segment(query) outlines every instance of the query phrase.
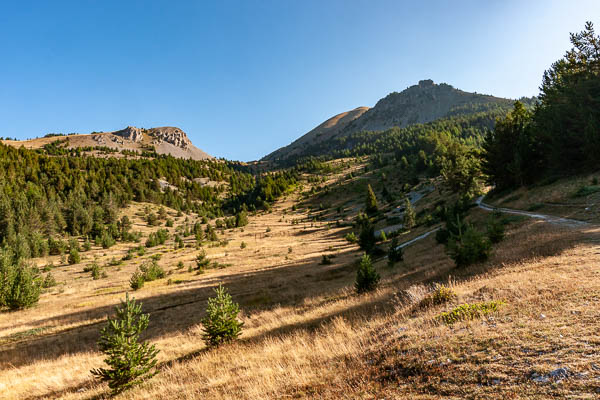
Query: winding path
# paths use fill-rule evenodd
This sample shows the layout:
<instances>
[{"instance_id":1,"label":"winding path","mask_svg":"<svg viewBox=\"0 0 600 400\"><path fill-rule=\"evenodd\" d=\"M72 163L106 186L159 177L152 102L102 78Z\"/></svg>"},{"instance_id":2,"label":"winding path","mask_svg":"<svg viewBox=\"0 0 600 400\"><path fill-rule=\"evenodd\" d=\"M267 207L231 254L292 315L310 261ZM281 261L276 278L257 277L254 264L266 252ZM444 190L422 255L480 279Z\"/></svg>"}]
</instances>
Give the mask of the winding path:
<instances>
[{"instance_id":1,"label":"winding path","mask_svg":"<svg viewBox=\"0 0 600 400\"><path fill-rule=\"evenodd\" d=\"M554 224L575 227L589 225L589 223L587 222L554 216L536 213L513 209L492 206L483 202L484 196L481 196L476 199L477 206L482 209L488 211L497 211L508 214L519 215L542 220ZM429 236L431 234L439 230L442 227L438 227L399 245L398 248L401 249Z\"/></svg>"}]
</instances>

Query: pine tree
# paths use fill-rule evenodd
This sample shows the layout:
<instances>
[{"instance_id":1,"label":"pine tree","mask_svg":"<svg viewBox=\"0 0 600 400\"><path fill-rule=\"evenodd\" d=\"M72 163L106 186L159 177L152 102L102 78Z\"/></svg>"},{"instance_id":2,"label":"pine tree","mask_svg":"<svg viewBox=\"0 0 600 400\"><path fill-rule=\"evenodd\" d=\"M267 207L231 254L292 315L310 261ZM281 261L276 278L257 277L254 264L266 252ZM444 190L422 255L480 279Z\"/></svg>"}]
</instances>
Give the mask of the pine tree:
<instances>
[{"instance_id":1,"label":"pine tree","mask_svg":"<svg viewBox=\"0 0 600 400\"><path fill-rule=\"evenodd\" d=\"M369 184L367 188L366 207L366 212L370 214L377 212L378 208L377 201L377 199L373 190L370 184Z\"/></svg>"},{"instance_id":2,"label":"pine tree","mask_svg":"<svg viewBox=\"0 0 600 400\"><path fill-rule=\"evenodd\" d=\"M74 247L72 247L69 252L68 262L72 265L74 264L78 264L80 261L80 256L78 250Z\"/></svg>"},{"instance_id":3,"label":"pine tree","mask_svg":"<svg viewBox=\"0 0 600 400\"><path fill-rule=\"evenodd\" d=\"M238 320L239 309L239 305L233 302L231 296L222 285L215 289L216 297L208 298L208 306L206 312L207 316L202 320L203 328L203 338L207 346L217 346L225 342L231 341L237 338L241 333L244 323Z\"/></svg>"},{"instance_id":4,"label":"pine tree","mask_svg":"<svg viewBox=\"0 0 600 400\"><path fill-rule=\"evenodd\" d=\"M410 229L414 227L416 223L416 215L414 210L408 198L406 198L405 201L405 211L403 221L403 225L405 229Z\"/></svg>"},{"instance_id":5,"label":"pine tree","mask_svg":"<svg viewBox=\"0 0 600 400\"><path fill-rule=\"evenodd\" d=\"M108 318L108 324L101 330L101 337L98 343L100 350L108 356L104 361L110 368L94 369L90 372L109 384L113 394L117 394L157 374L155 367L157 362L156 357L159 351L148 342L140 342L139 337L142 332L147 329L149 322L149 314L142 314L141 304L136 303L134 298L130 300L127 293L125 301L121 301L121 306L116 308L116 319Z\"/></svg>"},{"instance_id":6,"label":"pine tree","mask_svg":"<svg viewBox=\"0 0 600 400\"><path fill-rule=\"evenodd\" d=\"M387 256L388 260L388 266L392 267L396 264L395 263L403 260L403 251L401 247L399 246L398 239L394 236L390 245Z\"/></svg>"},{"instance_id":7,"label":"pine tree","mask_svg":"<svg viewBox=\"0 0 600 400\"><path fill-rule=\"evenodd\" d=\"M377 286L380 279L379 275L373 266L371 259L369 255L365 254L362 258L357 272L355 284L355 289L359 294L374 290Z\"/></svg>"}]
</instances>

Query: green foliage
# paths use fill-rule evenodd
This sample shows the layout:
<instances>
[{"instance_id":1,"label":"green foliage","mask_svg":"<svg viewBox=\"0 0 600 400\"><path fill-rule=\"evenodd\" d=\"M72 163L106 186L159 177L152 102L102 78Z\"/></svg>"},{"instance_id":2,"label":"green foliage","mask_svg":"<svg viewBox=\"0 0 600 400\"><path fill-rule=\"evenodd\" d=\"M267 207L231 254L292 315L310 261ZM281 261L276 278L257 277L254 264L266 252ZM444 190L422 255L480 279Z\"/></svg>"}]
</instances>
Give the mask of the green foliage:
<instances>
[{"instance_id":1,"label":"green foliage","mask_svg":"<svg viewBox=\"0 0 600 400\"><path fill-rule=\"evenodd\" d=\"M57 283L54 277L51 272L48 272L42 282L42 288L48 288L53 287L57 285Z\"/></svg>"},{"instance_id":2,"label":"green foliage","mask_svg":"<svg viewBox=\"0 0 600 400\"><path fill-rule=\"evenodd\" d=\"M415 226L416 222L416 214L408 198L406 198L405 201L405 209L403 219L403 227L408 230L412 229Z\"/></svg>"},{"instance_id":3,"label":"green foliage","mask_svg":"<svg viewBox=\"0 0 600 400\"><path fill-rule=\"evenodd\" d=\"M424 309L435 306L441 305L455 300L457 296L453 289L447 286L440 284L436 284L432 292L426 296L418 303L417 308L420 309Z\"/></svg>"},{"instance_id":4,"label":"green foliage","mask_svg":"<svg viewBox=\"0 0 600 400\"><path fill-rule=\"evenodd\" d=\"M454 260L457 267L462 267L487 260L491 251L491 243L482 233L476 230L473 226L467 225L464 229L460 229L457 235L451 234L447 246L447 251L450 257Z\"/></svg>"},{"instance_id":5,"label":"green foliage","mask_svg":"<svg viewBox=\"0 0 600 400\"><path fill-rule=\"evenodd\" d=\"M215 289L216 296L208 299L208 306L206 312L206 317L202 319L203 331L203 338L207 346L218 346L224 343L236 339L241 333L244 323L238 320L239 309L239 305L233 301L230 295L222 285Z\"/></svg>"},{"instance_id":6,"label":"green foliage","mask_svg":"<svg viewBox=\"0 0 600 400\"><path fill-rule=\"evenodd\" d=\"M241 250L242 249L245 249L247 246L246 242L242 241L240 245Z\"/></svg>"},{"instance_id":7,"label":"green foliage","mask_svg":"<svg viewBox=\"0 0 600 400\"><path fill-rule=\"evenodd\" d=\"M41 290L42 282L37 268L21 261L16 263L9 253L5 252L0 252L0 307L7 307L12 310L24 309L32 306L38 302Z\"/></svg>"},{"instance_id":8,"label":"green foliage","mask_svg":"<svg viewBox=\"0 0 600 400\"><path fill-rule=\"evenodd\" d=\"M450 325L460 321L473 320L494 312L497 312L505 303L502 301L488 301L490 302L485 302L470 304L466 303L458 306L450 311L442 313L435 318L438 321L445 324Z\"/></svg>"},{"instance_id":9,"label":"green foliage","mask_svg":"<svg viewBox=\"0 0 600 400\"><path fill-rule=\"evenodd\" d=\"M322 256L321 265L330 265L334 263L331 260L332 257L329 255L327 255L323 254Z\"/></svg>"},{"instance_id":10,"label":"green foliage","mask_svg":"<svg viewBox=\"0 0 600 400\"><path fill-rule=\"evenodd\" d=\"M364 254L360 262L356 277L355 283L355 287L356 291L360 294L374 290L378 285L380 278L378 273L372 264L371 258L368 254Z\"/></svg>"},{"instance_id":11,"label":"green foliage","mask_svg":"<svg viewBox=\"0 0 600 400\"><path fill-rule=\"evenodd\" d=\"M247 212L245 211L240 211L240 212L236 214L236 218L235 223L236 227L242 227L247 225L248 223L248 219Z\"/></svg>"},{"instance_id":12,"label":"green foliage","mask_svg":"<svg viewBox=\"0 0 600 400\"><path fill-rule=\"evenodd\" d=\"M209 265L210 263L210 259L208 259L204 250L202 250L196 257L196 268L199 272L203 272Z\"/></svg>"},{"instance_id":13,"label":"green foliage","mask_svg":"<svg viewBox=\"0 0 600 400\"><path fill-rule=\"evenodd\" d=\"M364 250L368 255L374 251L376 244L376 239L374 233L374 228L372 223L369 217L365 214L360 213L357 217L357 225L360 229L358 241L360 248Z\"/></svg>"},{"instance_id":14,"label":"green foliage","mask_svg":"<svg viewBox=\"0 0 600 400\"><path fill-rule=\"evenodd\" d=\"M132 275L130 279L130 286L133 290L137 290L142 288L144 286L145 280L142 272L137 268Z\"/></svg>"},{"instance_id":15,"label":"green foliage","mask_svg":"<svg viewBox=\"0 0 600 400\"><path fill-rule=\"evenodd\" d=\"M481 168L481 158L479 149L475 146L466 144L446 133L443 133L436 136L432 136L430 139L435 147L435 152L436 156L435 161L445 183L453 192L457 193L462 197L471 198L480 193L483 179Z\"/></svg>"},{"instance_id":16,"label":"green foliage","mask_svg":"<svg viewBox=\"0 0 600 400\"><path fill-rule=\"evenodd\" d=\"M487 233L488 238L492 244L496 244L503 240L505 234L505 230L504 223L500 217L493 214L488 220L486 225Z\"/></svg>"},{"instance_id":17,"label":"green foliage","mask_svg":"<svg viewBox=\"0 0 600 400\"><path fill-rule=\"evenodd\" d=\"M346 242L347 241L350 243L356 243L358 240L354 232L351 232L345 235Z\"/></svg>"},{"instance_id":18,"label":"green foliage","mask_svg":"<svg viewBox=\"0 0 600 400\"><path fill-rule=\"evenodd\" d=\"M116 244L116 242L112 235L107 231L105 231L102 236L101 241L101 245L104 249L108 249Z\"/></svg>"},{"instance_id":19,"label":"green foliage","mask_svg":"<svg viewBox=\"0 0 600 400\"><path fill-rule=\"evenodd\" d=\"M78 251L76 248L72 247L69 252L68 262L72 265L74 264L78 264L80 261L80 256Z\"/></svg>"},{"instance_id":20,"label":"green foliage","mask_svg":"<svg viewBox=\"0 0 600 400\"><path fill-rule=\"evenodd\" d=\"M109 368L92 369L91 373L103 381L107 381L113 395L117 394L154 376L157 372L155 368L157 362L156 357L159 351L152 345L147 342L140 342L140 334L147 329L149 322L149 314L142 314L141 304L136 303L135 299L130 300L127 293L125 300L121 302L121 306L116 308L116 315L114 319L108 318L108 323L101 331L101 337L98 343L100 349L107 357L104 361Z\"/></svg>"},{"instance_id":21,"label":"green foliage","mask_svg":"<svg viewBox=\"0 0 600 400\"><path fill-rule=\"evenodd\" d=\"M598 192L600 191L600 186L596 185L592 185L588 186L583 186L578 189L574 194L573 197L585 197Z\"/></svg>"},{"instance_id":22,"label":"green foliage","mask_svg":"<svg viewBox=\"0 0 600 400\"><path fill-rule=\"evenodd\" d=\"M372 214L377 212L378 208L377 201L377 199L373 190L370 184L368 184L367 187L367 193L365 201L365 209L368 214Z\"/></svg>"},{"instance_id":23,"label":"green foliage","mask_svg":"<svg viewBox=\"0 0 600 400\"><path fill-rule=\"evenodd\" d=\"M158 264L155 260L151 260L153 261L148 261L142 264L139 268L145 281L151 281L164 278L166 275L165 271Z\"/></svg>"},{"instance_id":24,"label":"green foliage","mask_svg":"<svg viewBox=\"0 0 600 400\"><path fill-rule=\"evenodd\" d=\"M90 270L91 274L93 280L97 280L101 278L101 270L100 266L96 263L95 262L90 266Z\"/></svg>"},{"instance_id":25,"label":"green foliage","mask_svg":"<svg viewBox=\"0 0 600 400\"><path fill-rule=\"evenodd\" d=\"M391 242L388 251L387 255L388 261L388 266L392 267L396 264L395 263L399 262L403 260L403 251L399 244L398 238L394 237Z\"/></svg>"},{"instance_id":26,"label":"green foliage","mask_svg":"<svg viewBox=\"0 0 600 400\"><path fill-rule=\"evenodd\" d=\"M514 104L514 109L507 118L498 121L495 130L486 137L484 168L489 177L489 182L495 185L500 190L540 181L549 176L576 174L597 169L597 156L600 151L600 70L600 37L596 35L592 23L588 22L582 32L571 35L572 49L568 51L563 58L555 62L544 74L540 91L539 102L531 114L518 102Z\"/></svg>"},{"instance_id":27,"label":"green foliage","mask_svg":"<svg viewBox=\"0 0 600 400\"><path fill-rule=\"evenodd\" d=\"M149 248L164 244L169 237L169 232L165 229L158 229L158 231L149 234L148 238L145 244L145 246Z\"/></svg>"}]
</instances>

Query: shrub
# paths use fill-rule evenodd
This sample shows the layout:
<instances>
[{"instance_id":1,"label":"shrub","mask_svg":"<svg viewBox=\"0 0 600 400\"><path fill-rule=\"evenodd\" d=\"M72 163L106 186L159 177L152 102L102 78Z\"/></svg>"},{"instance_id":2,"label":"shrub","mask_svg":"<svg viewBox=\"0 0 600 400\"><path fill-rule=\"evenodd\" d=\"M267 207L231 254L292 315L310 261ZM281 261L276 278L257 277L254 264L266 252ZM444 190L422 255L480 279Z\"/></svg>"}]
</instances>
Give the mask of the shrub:
<instances>
[{"instance_id":1,"label":"shrub","mask_svg":"<svg viewBox=\"0 0 600 400\"><path fill-rule=\"evenodd\" d=\"M325 255L322 255L322 259L320 264L323 265L330 265L334 262L331 261L331 256L327 255L323 254Z\"/></svg>"},{"instance_id":2,"label":"shrub","mask_svg":"<svg viewBox=\"0 0 600 400\"><path fill-rule=\"evenodd\" d=\"M202 272L209 266L210 262L210 261L207 257L205 252L202 251L197 255L196 260L197 271Z\"/></svg>"},{"instance_id":3,"label":"shrub","mask_svg":"<svg viewBox=\"0 0 600 400\"><path fill-rule=\"evenodd\" d=\"M159 351L152 345L147 342L140 342L139 337L142 332L147 329L149 322L149 314L142 314L141 305L136 303L134 299L130 300L126 293L126 300L121 302L121 306L116 308L116 319L108 318L107 324L101 331L101 337L98 343L100 349L107 357L104 361L110 368L91 369L91 373L103 381L107 381L113 395L117 394L153 376L158 372L154 369L157 363L156 356Z\"/></svg>"},{"instance_id":4,"label":"shrub","mask_svg":"<svg viewBox=\"0 0 600 400\"><path fill-rule=\"evenodd\" d=\"M49 272L48 272L45 277L42 283L42 288L49 288L57 285L57 283L53 275Z\"/></svg>"},{"instance_id":5,"label":"shrub","mask_svg":"<svg viewBox=\"0 0 600 400\"><path fill-rule=\"evenodd\" d=\"M71 248L69 252L68 262L72 265L74 264L78 264L80 261L80 256L78 250L75 248Z\"/></svg>"},{"instance_id":6,"label":"shrub","mask_svg":"<svg viewBox=\"0 0 600 400\"><path fill-rule=\"evenodd\" d=\"M460 232L457 236L452 235L448 241L447 250L450 257L454 260L457 267L461 267L470 265L474 263L486 261L489 256L491 249L490 241L481 233L473 228L472 226L468 226L464 232Z\"/></svg>"},{"instance_id":7,"label":"shrub","mask_svg":"<svg viewBox=\"0 0 600 400\"><path fill-rule=\"evenodd\" d=\"M39 270L35 267L31 265L23 263L16 265L10 262L7 257L0 261L0 306L4 305L13 310L24 309L32 306L38 302L42 284L39 274Z\"/></svg>"},{"instance_id":8,"label":"shrub","mask_svg":"<svg viewBox=\"0 0 600 400\"><path fill-rule=\"evenodd\" d=\"M111 247L116 244L116 242L114 238L106 231L103 234L100 242L102 247L105 249L107 249Z\"/></svg>"},{"instance_id":9,"label":"shrub","mask_svg":"<svg viewBox=\"0 0 600 400\"><path fill-rule=\"evenodd\" d=\"M130 286L133 290L137 290L142 288L143 287L145 282L144 277L142 273L139 269L136 269L136 270L132 275L130 279Z\"/></svg>"},{"instance_id":10,"label":"shrub","mask_svg":"<svg viewBox=\"0 0 600 400\"><path fill-rule=\"evenodd\" d=\"M93 263L91 266L91 271L90 269L91 275L93 280L97 280L101 278L101 270L100 266L96 263Z\"/></svg>"},{"instance_id":11,"label":"shrub","mask_svg":"<svg viewBox=\"0 0 600 400\"><path fill-rule=\"evenodd\" d=\"M235 219L235 226L238 227L242 227L247 225L248 223L247 211L242 211L238 213L237 212Z\"/></svg>"},{"instance_id":12,"label":"shrub","mask_svg":"<svg viewBox=\"0 0 600 400\"><path fill-rule=\"evenodd\" d=\"M240 245L241 250L242 249L244 249L248 246L247 245L243 240Z\"/></svg>"},{"instance_id":13,"label":"shrub","mask_svg":"<svg viewBox=\"0 0 600 400\"><path fill-rule=\"evenodd\" d=\"M166 221L165 225L168 227L173 227L174 223L173 219L169 218Z\"/></svg>"},{"instance_id":14,"label":"shrub","mask_svg":"<svg viewBox=\"0 0 600 400\"><path fill-rule=\"evenodd\" d=\"M367 215L363 214L359 214L357 218L357 223L360 228L360 231L358 241L359 246L368 254L371 254L375 248L376 244L376 239L374 235L374 228L372 223L370 219Z\"/></svg>"},{"instance_id":15,"label":"shrub","mask_svg":"<svg viewBox=\"0 0 600 400\"><path fill-rule=\"evenodd\" d=\"M377 212L378 208L377 201L377 199L373 190L370 184L368 184L367 189L367 194L365 200L365 209L368 214L372 214Z\"/></svg>"},{"instance_id":16,"label":"shrub","mask_svg":"<svg viewBox=\"0 0 600 400\"><path fill-rule=\"evenodd\" d=\"M455 299L457 296L453 289L449 287L442 284L436 284L432 292L430 293L421 300L417 306L417 308L422 309L431 307L447 303Z\"/></svg>"},{"instance_id":17,"label":"shrub","mask_svg":"<svg viewBox=\"0 0 600 400\"><path fill-rule=\"evenodd\" d=\"M166 275L165 271L158 264L154 259L152 261L144 263L139 267L140 270L143 275L143 279L146 281L152 281L158 279L164 278Z\"/></svg>"},{"instance_id":18,"label":"shrub","mask_svg":"<svg viewBox=\"0 0 600 400\"><path fill-rule=\"evenodd\" d=\"M184 263L181 261L180 260L177 264L176 269L183 269L184 267Z\"/></svg>"},{"instance_id":19,"label":"shrub","mask_svg":"<svg viewBox=\"0 0 600 400\"><path fill-rule=\"evenodd\" d=\"M443 312L435 318L439 322L450 325L460 321L471 320L475 319L493 312L497 312L501 306L505 304L503 301L490 301L488 302L470 304L463 304L447 312Z\"/></svg>"},{"instance_id":20,"label":"shrub","mask_svg":"<svg viewBox=\"0 0 600 400\"><path fill-rule=\"evenodd\" d=\"M356 243L358 240L354 232L349 232L351 233L346 234L345 239L350 243Z\"/></svg>"},{"instance_id":21,"label":"shrub","mask_svg":"<svg viewBox=\"0 0 600 400\"><path fill-rule=\"evenodd\" d=\"M91 250L91 243L87 237L83 245L83 251L87 251Z\"/></svg>"},{"instance_id":22,"label":"shrub","mask_svg":"<svg viewBox=\"0 0 600 400\"><path fill-rule=\"evenodd\" d=\"M387 256L388 260L388 266L392 267L396 264L395 263L403 260L403 251L399 244L397 237L394 237L391 242L388 252Z\"/></svg>"},{"instance_id":23,"label":"shrub","mask_svg":"<svg viewBox=\"0 0 600 400\"><path fill-rule=\"evenodd\" d=\"M503 240L505 233L504 223L498 218L492 216L488 221L486 228L487 232L487 236L491 243L498 243Z\"/></svg>"},{"instance_id":24,"label":"shrub","mask_svg":"<svg viewBox=\"0 0 600 400\"><path fill-rule=\"evenodd\" d=\"M219 285L215 290L216 296L208 299L208 306L206 312L206 317L202 320L203 328L203 338L207 346L217 346L225 342L231 341L237 338L241 333L244 323L238 320L239 309L239 305L233 302L231 297L223 286Z\"/></svg>"},{"instance_id":25,"label":"shrub","mask_svg":"<svg viewBox=\"0 0 600 400\"><path fill-rule=\"evenodd\" d=\"M403 220L403 227L406 229L410 229L414 227L416 223L416 215L414 209L411 204L409 199L407 197L405 200L405 210Z\"/></svg>"},{"instance_id":26,"label":"shrub","mask_svg":"<svg viewBox=\"0 0 600 400\"><path fill-rule=\"evenodd\" d=\"M379 275L373 266L369 255L365 254L362 258L357 272L355 284L355 289L359 294L374 290L377 286L380 279Z\"/></svg>"}]
</instances>

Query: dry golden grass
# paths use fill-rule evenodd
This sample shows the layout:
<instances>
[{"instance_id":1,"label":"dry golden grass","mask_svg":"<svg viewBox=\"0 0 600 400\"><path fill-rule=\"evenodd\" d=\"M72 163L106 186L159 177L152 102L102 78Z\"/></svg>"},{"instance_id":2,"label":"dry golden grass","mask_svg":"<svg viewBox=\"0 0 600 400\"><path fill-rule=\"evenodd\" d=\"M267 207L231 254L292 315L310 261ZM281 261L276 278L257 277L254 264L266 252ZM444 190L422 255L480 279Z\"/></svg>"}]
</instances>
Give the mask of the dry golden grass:
<instances>
[{"instance_id":1,"label":"dry golden grass","mask_svg":"<svg viewBox=\"0 0 600 400\"><path fill-rule=\"evenodd\" d=\"M600 281L597 267L600 233L596 228L567 228L529 220L512 224L488 262L457 271L441 246L431 236L405 249L405 261L390 270L382 259L375 263L383 278L381 287L371 295L357 296L352 289L359 250L342 239L348 228L327 227L326 222L292 225L290 220L308 217L307 210L289 212L296 195L278 203L273 212L251 217L249 226L224 234L230 241L226 247L204 247L211 259L232 265L201 274L174 269L179 260L191 264L197 252L194 248L172 251L172 241L147 253L143 258L162 252L161 265L174 272L165 279L148 283L134 295L151 315L147 338L159 348L160 373L154 379L118 397L125 399L144 399L377 398L546 398L553 397L594 398L600 389L598 348ZM49 398L90 399L104 396L109 390L95 381L88 371L103 364L95 343L102 323L128 289L128 279L141 260L126 261L119 267L107 267L108 278L94 281L80 270L97 254L100 264L124 254L129 246L120 244L108 250L94 249L80 265L56 267L53 272L58 281L67 282L43 295L38 306L17 313L0 313L0 392L3 398ZM200 321L212 288L222 281L242 307L245 329L239 342L209 350L202 345ZM434 322L435 316L460 304L503 299L507 304L497 313L478 320L446 326ZM449 303L415 311L415 307L436 282L449 283L458 296ZM560 382L534 383L530 375L567 366L574 376ZM128 212L137 230L150 231L135 214L143 205L134 205ZM333 265L318 265L323 253L336 254ZM485 219L486 212L475 209L471 217L475 221ZM183 224L186 217L179 217L175 225ZM168 278L182 283L167 285Z\"/></svg>"}]
</instances>

